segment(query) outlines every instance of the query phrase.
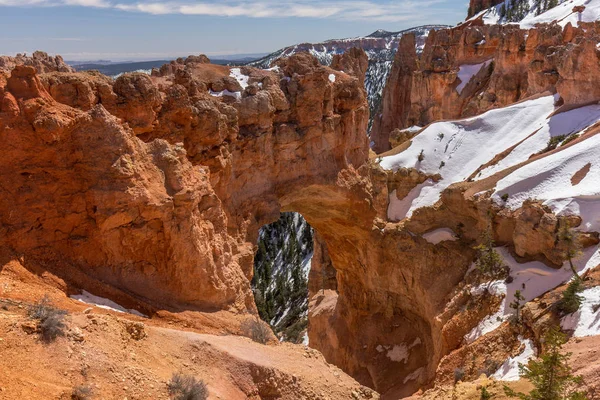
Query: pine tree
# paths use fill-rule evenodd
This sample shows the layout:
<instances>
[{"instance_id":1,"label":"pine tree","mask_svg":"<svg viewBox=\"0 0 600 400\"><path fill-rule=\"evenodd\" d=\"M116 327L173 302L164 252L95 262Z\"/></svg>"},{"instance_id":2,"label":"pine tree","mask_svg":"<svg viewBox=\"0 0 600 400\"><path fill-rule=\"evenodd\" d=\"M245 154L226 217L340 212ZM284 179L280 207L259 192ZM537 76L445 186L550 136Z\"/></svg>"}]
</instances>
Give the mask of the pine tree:
<instances>
[{"instance_id":1,"label":"pine tree","mask_svg":"<svg viewBox=\"0 0 600 400\"><path fill-rule=\"evenodd\" d=\"M581 305L583 298L578 294L583 290L582 283L580 278L575 277L569 284L567 288L563 293L562 298L559 303L559 310L565 314L569 314L573 313L577 311Z\"/></svg>"},{"instance_id":2,"label":"pine tree","mask_svg":"<svg viewBox=\"0 0 600 400\"><path fill-rule=\"evenodd\" d=\"M515 321L516 323L520 322L521 318L521 313L520 313L523 307L522 303L525 299L523 295L521 294L521 290L516 290L515 295L514 293L515 300L509 304L509 307L515 310Z\"/></svg>"},{"instance_id":3,"label":"pine tree","mask_svg":"<svg viewBox=\"0 0 600 400\"><path fill-rule=\"evenodd\" d=\"M506 386L504 388L506 395L512 397L516 397L522 400L587 400L587 397L581 392L575 390L575 387L582 382L581 377L574 376L571 368L568 363L571 353L562 354L562 346L566 343L567 339L565 335L556 328L553 328L545 335L544 340L546 351L539 359L530 361L528 365L519 364L519 375L528 380L533 384L534 388L529 394L517 393Z\"/></svg>"},{"instance_id":4,"label":"pine tree","mask_svg":"<svg viewBox=\"0 0 600 400\"><path fill-rule=\"evenodd\" d=\"M567 219L563 218L560 223L558 234L558 239L566 248L565 258L568 260L570 267L575 277L580 278L580 277L575 268L572 260L576 257L581 253L581 247L579 243L579 233L572 229Z\"/></svg>"},{"instance_id":5,"label":"pine tree","mask_svg":"<svg viewBox=\"0 0 600 400\"><path fill-rule=\"evenodd\" d=\"M490 223L487 229L481 234L481 244L474 248L478 253L476 262L476 266L483 275L491 278L495 278L500 274L502 267L502 259L498 252L494 248L495 244Z\"/></svg>"}]
</instances>

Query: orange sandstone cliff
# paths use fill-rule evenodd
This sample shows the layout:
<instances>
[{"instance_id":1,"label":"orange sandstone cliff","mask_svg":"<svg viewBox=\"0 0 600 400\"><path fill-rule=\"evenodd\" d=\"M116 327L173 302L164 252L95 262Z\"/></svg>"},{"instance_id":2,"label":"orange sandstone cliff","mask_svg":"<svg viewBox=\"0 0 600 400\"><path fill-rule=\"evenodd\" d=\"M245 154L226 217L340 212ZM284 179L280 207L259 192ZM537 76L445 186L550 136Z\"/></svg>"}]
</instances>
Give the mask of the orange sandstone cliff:
<instances>
[{"instance_id":1,"label":"orange sandstone cliff","mask_svg":"<svg viewBox=\"0 0 600 400\"><path fill-rule=\"evenodd\" d=\"M158 320L165 315L199 312L207 325L222 317L223 332L239 333L238 318L256 314L250 283L255 242L259 227L278 218L280 211L299 211L318 232L310 280L309 332L310 346L359 382L390 398L403 398L435 384L447 384L454 367L472 358L474 376L489 362L500 363L521 350L518 334L508 324L468 344L464 338L482 319L498 310L501 298L470 290L482 282L476 274L469 274L479 236L490 226L495 240L522 261L538 261L560 267L568 249L558 241L559 218L539 201L528 201L511 211L490 198L496 183L516 166L477 182L471 178L449 185L434 205L417 209L411 217L397 221L388 214L389 203L406 198L420 183L440 181L442 175L425 173L414 166L385 171L369 153L367 131L368 109L363 83L365 68L365 52L353 50L331 63L336 69L321 66L306 53L278 61L270 70L216 66L201 56L174 61L148 75L133 73L113 80L97 73L42 72L24 62L0 72L0 138L6 151L0 162L0 212L3 246L24 268L58 277L70 290L95 288L99 295L125 298ZM373 134L377 151L389 149L390 132L417 124L424 125L437 120L476 115L547 91L559 93L557 106L574 107L596 100L597 63L589 61L596 53L596 24L586 29L551 25L527 32L511 26L463 27L431 33L420 58L414 51L414 36L404 35L384 97L383 114ZM493 61L457 92L459 66ZM581 138L564 147L531 157L519 166L553 155L594 136L598 130L593 125ZM598 233L582 230L579 240L582 249L598 244ZM440 229L452 230L455 239L433 242L425 236ZM382 156L394 156L411 147L410 137L397 139L398 148ZM211 338L199 338L219 352L228 345ZM527 322L531 337L538 328L537 321ZM568 222L577 228L582 219L573 215ZM490 164L507 156L500 154Z\"/></svg>"}]
</instances>

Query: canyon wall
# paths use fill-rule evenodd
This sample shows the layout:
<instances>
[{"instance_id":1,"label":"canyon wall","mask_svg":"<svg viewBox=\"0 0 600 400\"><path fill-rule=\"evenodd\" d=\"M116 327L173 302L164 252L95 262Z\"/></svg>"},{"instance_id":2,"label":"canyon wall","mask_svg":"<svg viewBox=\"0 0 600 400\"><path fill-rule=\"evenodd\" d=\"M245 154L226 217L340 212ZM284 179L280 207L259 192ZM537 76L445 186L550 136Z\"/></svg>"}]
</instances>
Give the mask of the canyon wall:
<instances>
[{"instance_id":1,"label":"canyon wall","mask_svg":"<svg viewBox=\"0 0 600 400\"><path fill-rule=\"evenodd\" d=\"M600 33L600 23L581 23L578 28L567 24L564 29L556 24L543 24L531 30L520 29L517 25L483 25L481 21L474 20L453 29L431 31L421 56L410 50L414 47L414 38L408 34L402 37L389 80L384 91L381 113L372 130L373 149L379 153L390 149L389 139L394 130L407 128L415 125L424 126L434 121L478 115L490 109L506 106L530 96L548 91L560 94L559 102L572 107L600 100L599 81L598 51L595 47ZM460 80L461 70L467 71L470 67L473 71L462 74L467 83Z\"/></svg>"}]
</instances>

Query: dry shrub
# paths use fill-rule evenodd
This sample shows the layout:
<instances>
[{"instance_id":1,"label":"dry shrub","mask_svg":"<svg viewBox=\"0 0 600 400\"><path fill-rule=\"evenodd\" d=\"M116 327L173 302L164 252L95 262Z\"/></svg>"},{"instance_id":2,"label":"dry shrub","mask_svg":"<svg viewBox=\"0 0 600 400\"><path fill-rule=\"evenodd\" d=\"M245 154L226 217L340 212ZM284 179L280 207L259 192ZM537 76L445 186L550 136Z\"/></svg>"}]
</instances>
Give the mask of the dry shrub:
<instances>
[{"instance_id":1,"label":"dry shrub","mask_svg":"<svg viewBox=\"0 0 600 400\"><path fill-rule=\"evenodd\" d=\"M246 319L241 325L241 330L243 335L249 337L254 341L261 344L267 344L272 336L272 331L270 327L263 321L257 317Z\"/></svg>"},{"instance_id":2,"label":"dry shrub","mask_svg":"<svg viewBox=\"0 0 600 400\"><path fill-rule=\"evenodd\" d=\"M59 336L65 336L66 324L64 319L67 312L53 307L50 300L47 295L30 308L28 312L29 317L38 321L38 328L44 341L48 343L54 341Z\"/></svg>"},{"instance_id":3,"label":"dry shrub","mask_svg":"<svg viewBox=\"0 0 600 400\"><path fill-rule=\"evenodd\" d=\"M167 385L169 394L173 400L206 400L208 397L208 390L206 384L201 380L199 380L192 376L179 373L174 373L171 379Z\"/></svg>"}]
</instances>

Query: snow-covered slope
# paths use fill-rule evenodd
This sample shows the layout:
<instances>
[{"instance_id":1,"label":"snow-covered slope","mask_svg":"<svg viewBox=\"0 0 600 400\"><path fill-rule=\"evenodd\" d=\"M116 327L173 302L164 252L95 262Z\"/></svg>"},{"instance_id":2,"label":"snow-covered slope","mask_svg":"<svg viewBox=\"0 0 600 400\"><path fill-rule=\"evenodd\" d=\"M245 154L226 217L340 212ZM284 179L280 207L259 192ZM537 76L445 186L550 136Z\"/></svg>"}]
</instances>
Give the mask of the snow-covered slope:
<instances>
[{"instance_id":1,"label":"snow-covered slope","mask_svg":"<svg viewBox=\"0 0 600 400\"><path fill-rule=\"evenodd\" d=\"M407 197L399 200L394 192L390 197L388 216L395 221L410 217L417 208L434 205L439 199L441 192L455 182L482 179L528 160L531 156L543 152L553 143L558 144L573 138L594 123L600 121L600 105L592 105L553 115L555 109L553 96L543 96L462 120L438 122L430 125L412 139L410 146L404 151L385 157L381 161L381 166L386 169L413 168L431 176L440 174L441 180L429 179L412 190ZM599 165L592 159L600 159L599 138L593 137L578 145L537 161L515 171L497 183L495 197L499 202L505 193L509 193L508 206L517 207L527 198L539 198L565 209L591 210L589 202L596 196L600 203L600 180L591 181L597 178ZM573 174L589 163L593 164L584 181L573 187L569 181ZM557 188L559 182L562 186Z\"/></svg>"},{"instance_id":2,"label":"snow-covered slope","mask_svg":"<svg viewBox=\"0 0 600 400\"><path fill-rule=\"evenodd\" d=\"M564 27L569 22L575 27L579 21L588 22L597 21L600 17L600 0L505 0L504 2L481 12L472 17L471 19L482 17L484 23L488 24L519 23L520 27L526 29L532 28L538 23L549 23L555 21L560 25Z\"/></svg>"},{"instance_id":3,"label":"snow-covered slope","mask_svg":"<svg viewBox=\"0 0 600 400\"><path fill-rule=\"evenodd\" d=\"M261 68L269 68L274 61L301 52L308 52L317 58L322 65L330 65L335 54L341 54L354 47L363 48L369 57L369 64L366 76L365 84L372 116L379 109L382 93L392 66L393 59L398 47L399 39L405 34L410 32L415 33L417 50L421 50L429 33L432 29L441 29L450 27L445 25L426 25L397 32L391 32L379 30L367 36L343 39L330 40L320 43L303 43L281 49L265 57L247 64Z\"/></svg>"},{"instance_id":4,"label":"snow-covered slope","mask_svg":"<svg viewBox=\"0 0 600 400\"><path fill-rule=\"evenodd\" d=\"M492 110L478 116L462 120L436 122L424 128L409 143L379 160L381 166L386 169L413 168L432 177L413 189L405 198L398 199L395 192L390 195L388 213L389 219L400 220L410 217L417 208L435 205L444 190L454 183L468 181L475 182L491 178L481 185L495 185L490 193L494 202L508 209L517 210L528 199L540 200L558 215L579 215L583 223L576 229L587 232L600 232L600 132L600 104L594 104L562 112L555 105L556 96L548 95L526 100L504 108ZM518 289L528 302L572 279L573 275L567 260L560 269L552 268L539 261L518 262L507 248L501 247L495 249L510 271L511 279L492 282L470 289L473 294L486 290L503 297L500 308L492 315L485 318L464 338L468 344L496 329L515 312L510 306ZM600 329L595 306L600 300L600 289L592 288L583 292L584 304L580 311L563 319L563 328L574 330L577 336L600 335ZM583 250L573 261L574 267L580 274L600 265L600 247L592 246ZM528 349L518 357L508 360L495 375L498 380L517 380L516 362L533 356ZM435 242L424 236L431 244L453 238L451 231ZM439 228L433 236L442 236Z\"/></svg>"}]
</instances>

